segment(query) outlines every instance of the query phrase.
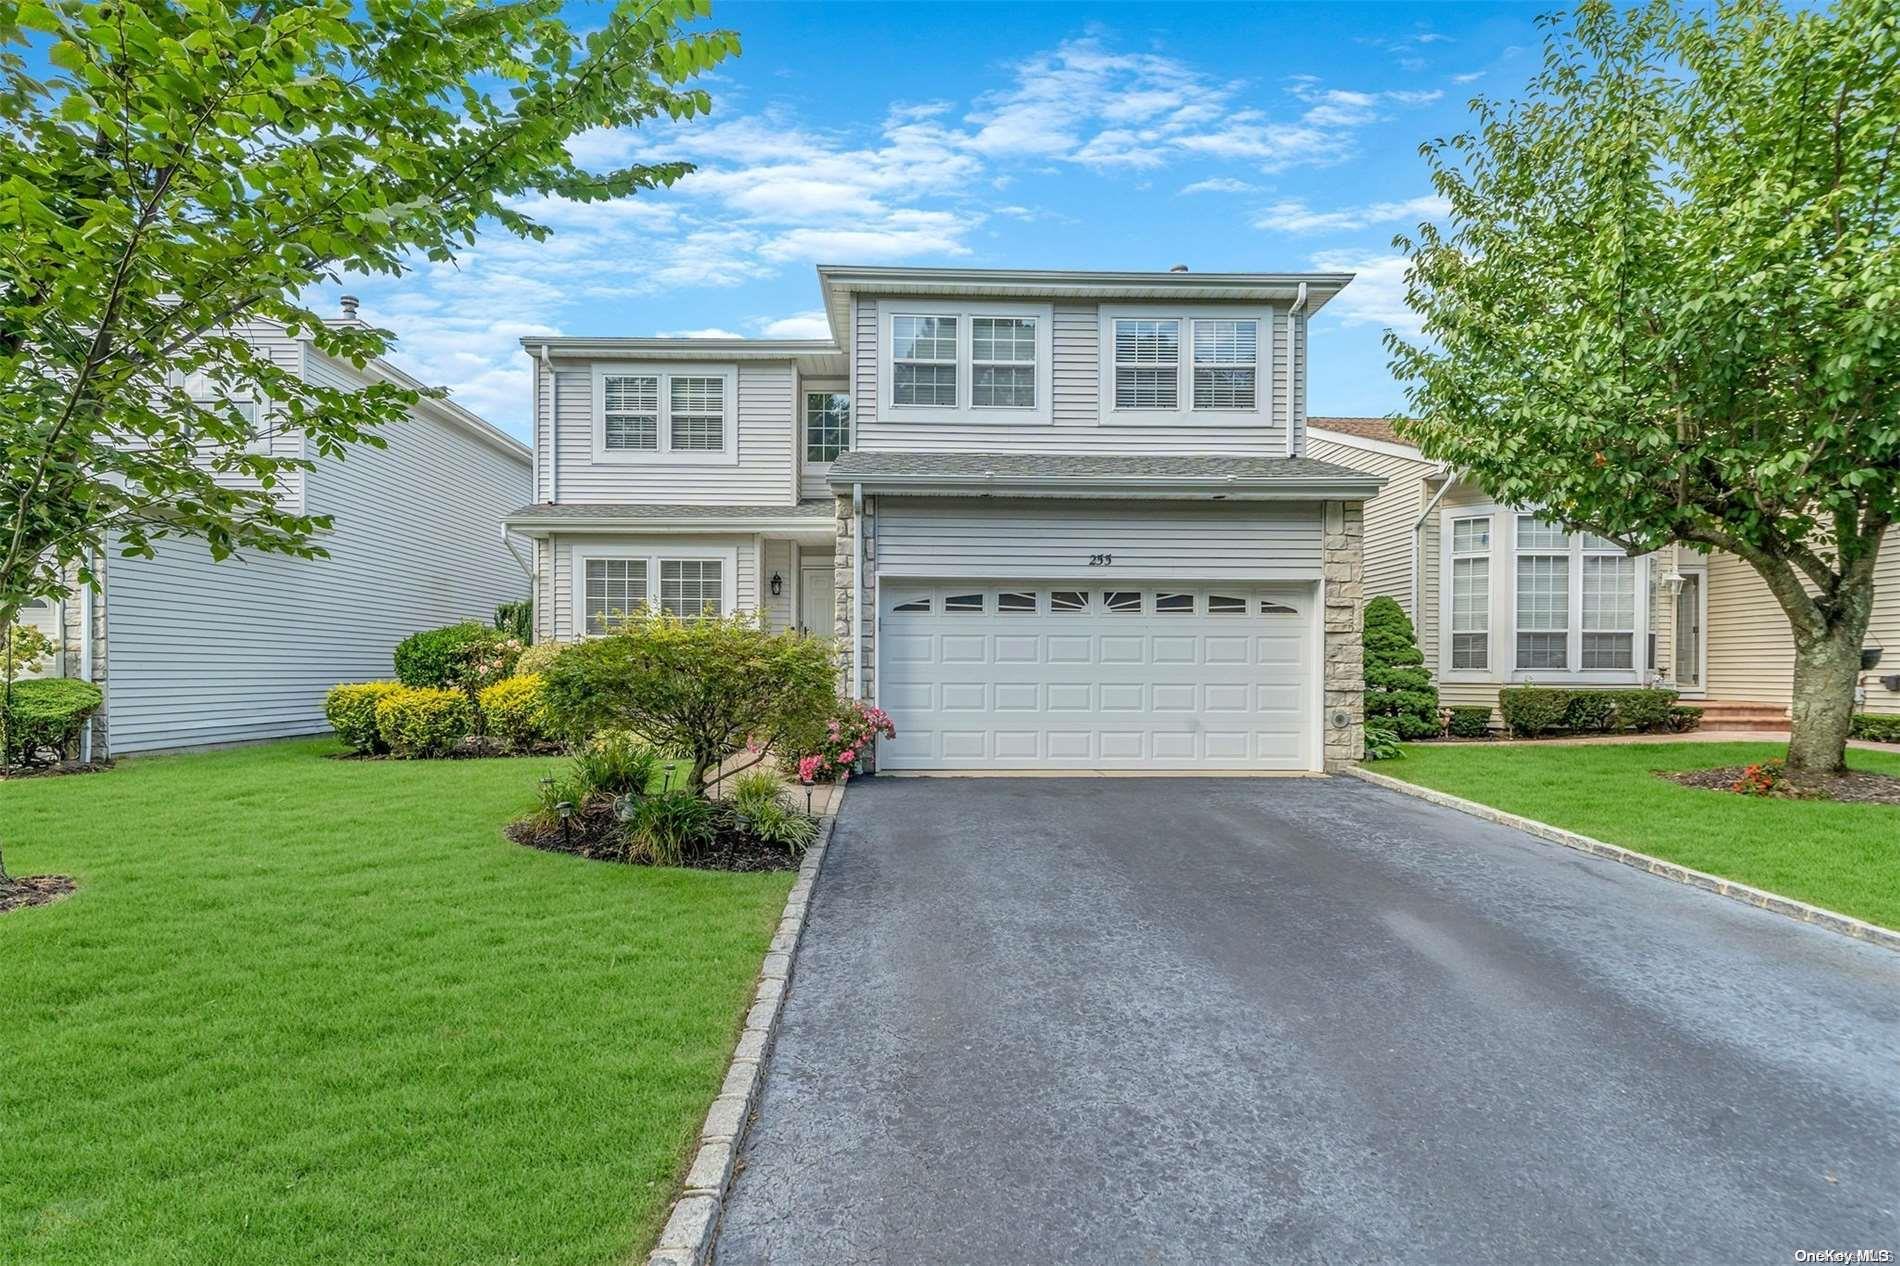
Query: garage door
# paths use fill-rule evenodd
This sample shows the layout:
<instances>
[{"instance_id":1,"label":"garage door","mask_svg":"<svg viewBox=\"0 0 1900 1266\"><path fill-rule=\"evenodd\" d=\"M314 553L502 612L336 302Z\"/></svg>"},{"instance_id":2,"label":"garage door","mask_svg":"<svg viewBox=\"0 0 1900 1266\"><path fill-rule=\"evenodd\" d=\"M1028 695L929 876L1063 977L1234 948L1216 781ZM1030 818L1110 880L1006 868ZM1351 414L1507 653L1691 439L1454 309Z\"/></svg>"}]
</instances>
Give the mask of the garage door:
<instances>
[{"instance_id":1,"label":"garage door","mask_svg":"<svg viewBox=\"0 0 1900 1266\"><path fill-rule=\"evenodd\" d=\"M897 739L879 745L879 766L889 769L1188 769L1239 768L1291 770L1312 768L1314 664L1309 627L1312 586L1253 587L1236 585L1077 589L1056 583L910 583L887 579L881 588L877 691L897 730Z\"/></svg>"}]
</instances>

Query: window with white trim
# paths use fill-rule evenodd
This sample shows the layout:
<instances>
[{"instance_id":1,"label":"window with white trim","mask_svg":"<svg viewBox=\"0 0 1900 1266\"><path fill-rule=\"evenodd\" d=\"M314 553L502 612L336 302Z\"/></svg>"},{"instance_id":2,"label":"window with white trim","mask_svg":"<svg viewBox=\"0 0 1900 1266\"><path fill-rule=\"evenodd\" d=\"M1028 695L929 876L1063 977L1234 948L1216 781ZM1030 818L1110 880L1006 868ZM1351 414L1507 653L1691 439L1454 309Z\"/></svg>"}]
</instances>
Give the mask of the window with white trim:
<instances>
[{"instance_id":1,"label":"window with white trim","mask_svg":"<svg viewBox=\"0 0 1900 1266\"><path fill-rule=\"evenodd\" d=\"M1033 409L1036 405L1037 348L1037 323L1034 317L997 317L975 316L971 321L972 405L976 407Z\"/></svg>"},{"instance_id":2,"label":"window with white trim","mask_svg":"<svg viewBox=\"0 0 1900 1266\"><path fill-rule=\"evenodd\" d=\"M1258 322L1250 319L1218 319L1196 318L1193 323L1193 408L1197 410L1254 410L1257 402Z\"/></svg>"},{"instance_id":3,"label":"window with white trim","mask_svg":"<svg viewBox=\"0 0 1900 1266\"><path fill-rule=\"evenodd\" d=\"M610 375L603 378L604 444L608 450L657 451L659 444L659 378L655 375Z\"/></svg>"},{"instance_id":4,"label":"window with white trim","mask_svg":"<svg viewBox=\"0 0 1900 1266\"><path fill-rule=\"evenodd\" d=\"M601 460L731 464L736 458L735 421L737 372L733 367L695 364L623 366L597 363L594 372L594 455Z\"/></svg>"},{"instance_id":5,"label":"window with white trim","mask_svg":"<svg viewBox=\"0 0 1900 1266\"><path fill-rule=\"evenodd\" d=\"M1569 668L1568 646L1570 622L1569 592L1570 574L1570 538L1562 528L1529 515L1519 515L1516 520L1517 542L1516 567L1516 665L1519 670L1564 670Z\"/></svg>"},{"instance_id":6,"label":"window with white trim","mask_svg":"<svg viewBox=\"0 0 1900 1266\"><path fill-rule=\"evenodd\" d=\"M1628 670L1634 667L1633 651L1636 626L1636 562L1612 542L1586 535L1583 542L1581 581L1581 634L1580 667L1585 670Z\"/></svg>"},{"instance_id":7,"label":"window with white trim","mask_svg":"<svg viewBox=\"0 0 1900 1266\"><path fill-rule=\"evenodd\" d=\"M674 451L713 452L723 451L725 444L725 381L724 377L678 375L670 379L670 446Z\"/></svg>"},{"instance_id":8,"label":"window with white trim","mask_svg":"<svg viewBox=\"0 0 1900 1266\"><path fill-rule=\"evenodd\" d=\"M1113 325L1114 385L1115 408L1171 410L1179 409L1180 320L1173 318L1114 318Z\"/></svg>"},{"instance_id":9,"label":"window with white trim","mask_svg":"<svg viewBox=\"0 0 1900 1266\"><path fill-rule=\"evenodd\" d=\"M830 463L850 447L850 396L842 392L815 391L806 393L806 460L810 463Z\"/></svg>"},{"instance_id":10,"label":"window with white trim","mask_svg":"<svg viewBox=\"0 0 1900 1266\"><path fill-rule=\"evenodd\" d=\"M688 619L724 615L723 561L716 559L662 559L660 563L660 606L666 613Z\"/></svg>"},{"instance_id":11,"label":"window with white trim","mask_svg":"<svg viewBox=\"0 0 1900 1266\"><path fill-rule=\"evenodd\" d=\"M590 635L606 634L646 606L648 599L647 561L643 558L596 558L586 560L584 571L585 592L584 597L585 632Z\"/></svg>"},{"instance_id":12,"label":"window with white trim","mask_svg":"<svg viewBox=\"0 0 1900 1266\"><path fill-rule=\"evenodd\" d=\"M235 411L251 432L251 439L245 444L245 452L255 454L268 454L271 450L271 434L269 426L260 424L263 413L258 399L248 387L242 386L231 392L217 383L210 374L201 369L185 374L173 373L173 384L181 388L194 406L205 411L226 414Z\"/></svg>"},{"instance_id":13,"label":"window with white trim","mask_svg":"<svg viewBox=\"0 0 1900 1266\"><path fill-rule=\"evenodd\" d=\"M954 408L957 404L958 318L953 316L925 315L897 315L892 318L893 403L900 406L929 406Z\"/></svg>"},{"instance_id":14,"label":"window with white trim","mask_svg":"<svg viewBox=\"0 0 1900 1266\"><path fill-rule=\"evenodd\" d=\"M1490 607L1490 517L1455 518L1451 525L1451 668L1458 670L1484 670L1488 668L1488 638Z\"/></svg>"}]
</instances>

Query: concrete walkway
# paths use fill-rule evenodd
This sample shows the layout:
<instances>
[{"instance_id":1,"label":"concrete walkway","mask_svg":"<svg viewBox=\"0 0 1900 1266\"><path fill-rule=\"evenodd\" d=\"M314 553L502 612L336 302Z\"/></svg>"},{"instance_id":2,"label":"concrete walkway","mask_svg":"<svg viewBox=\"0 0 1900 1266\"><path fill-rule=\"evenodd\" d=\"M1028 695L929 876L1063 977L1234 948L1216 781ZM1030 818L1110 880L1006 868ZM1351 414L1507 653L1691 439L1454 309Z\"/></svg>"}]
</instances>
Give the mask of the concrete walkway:
<instances>
[{"instance_id":1,"label":"concrete walkway","mask_svg":"<svg viewBox=\"0 0 1900 1266\"><path fill-rule=\"evenodd\" d=\"M819 882L763 1097L718 1240L721 1263L1130 1262L1790 1262L1796 1249L1900 1245L1900 957L1353 780L872 780L852 785Z\"/></svg>"}]
</instances>

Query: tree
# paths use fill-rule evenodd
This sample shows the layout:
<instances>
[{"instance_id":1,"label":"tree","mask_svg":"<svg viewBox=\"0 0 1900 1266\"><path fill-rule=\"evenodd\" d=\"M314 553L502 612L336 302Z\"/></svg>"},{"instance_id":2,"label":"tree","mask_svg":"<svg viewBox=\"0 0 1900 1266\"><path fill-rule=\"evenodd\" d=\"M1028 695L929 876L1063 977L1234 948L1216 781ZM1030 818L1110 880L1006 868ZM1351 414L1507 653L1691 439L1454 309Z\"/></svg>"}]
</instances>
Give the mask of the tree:
<instances>
[{"instance_id":1,"label":"tree","mask_svg":"<svg viewBox=\"0 0 1900 1266\"><path fill-rule=\"evenodd\" d=\"M1569 528L1594 531L1639 554L1674 542L1736 554L1761 574L1791 623L1797 653L1789 768L1813 774L1841 769L1881 539L1900 506L1900 12L1887 0L1839 0L1831 10L1786 14L1771 0L1727 0L1685 15L1660 2L1629 14L1590 0L1548 37L1542 70L1515 104L1474 100L1474 129L1423 147L1450 217L1397 242L1408 254L1407 301L1423 316L1424 341L1386 336L1395 372L1406 381L1415 420L1401 427L1429 457L1446 461L1509 505L1538 505Z\"/></svg>"},{"instance_id":2,"label":"tree","mask_svg":"<svg viewBox=\"0 0 1900 1266\"><path fill-rule=\"evenodd\" d=\"M318 557L328 519L280 504L275 485L306 460L253 452L260 426L294 428L317 455L336 457L402 418L420 393L381 382L357 393L305 381L251 348L244 327L271 322L358 366L386 351L391 334L359 325L328 326L297 297L316 284L354 274L399 274L419 259L448 263L490 225L538 241L547 231L520 208L532 194L593 202L672 182L691 168L679 162L589 173L573 163L566 144L582 130L696 116L711 104L686 82L738 49L732 33L679 29L707 12L706 0L630 0L587 13L585 32L563 22L559 0L131 0L0 0L0 616L3 629L28 599L65 596L68 576L95 583L91 560L107 546L149 557L159 537L199 537L217 559L245 550ZM30 73L29 52L52 68L45 79Z\"/></svg>"},{"instance_id":3,"label":"tree","mask_svg":"<svg viewBox=\"0 0 1900 1266\"><path fill-rule=\"evenodd\" d=\"M742 750L751 750L754 765L769 753L808 742L829 717L835 698L835 672L829 642L791 632L770 634L750 615L684 620L668 614L643 611L628 616L613 633L568 647L544 672L545 710L557 731L578 741L608 729L629 729L657 747L686 756L692 764L687 786L702 795L707 777Z\"/></svg>"},{"instance_id":4,"label":"tree","mask_svg":"<svg viewBox=\"0 0 1900 1266\"><path fill-rule=\"evenodd\" d=\"M1368 718L1389 717L1398 736L1407 739L1431 738L1439 735L1438 696L1416 641L1413 625L1395 600L1384 595L1374 598L1366 607L1364 621L1365 714Z\"/></svg>"}]
</instances>

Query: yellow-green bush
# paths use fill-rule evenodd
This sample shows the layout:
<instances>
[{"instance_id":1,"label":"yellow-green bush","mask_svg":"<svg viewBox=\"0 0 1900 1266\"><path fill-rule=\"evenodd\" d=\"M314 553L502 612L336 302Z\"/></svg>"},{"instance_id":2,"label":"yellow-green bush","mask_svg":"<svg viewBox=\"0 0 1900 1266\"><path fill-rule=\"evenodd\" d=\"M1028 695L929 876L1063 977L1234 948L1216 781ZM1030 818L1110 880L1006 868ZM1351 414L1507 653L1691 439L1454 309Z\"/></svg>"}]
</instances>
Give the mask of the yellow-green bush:
<instances>
[{"instance_id":1,"label":"yellow-green bush","mask_svg":"<svg viewBox=\"0 0 1900 1266\"><path fill-rule=\"evenodd\" d=\"M537 674L525 674L506 678L484 689L479 696L479 706L484 717L487 736L516 748L528 749L550 740L551 734L543 704L541 677Z\"/></svg>"},{"instance_id":2,"label":"yellow-green bush","mask_svg":"<svg viewBox=\"0 0 1900 1266\"><path fill-rule=\"evenodd\" d=\"M353 750L362 753L374 753L388 750L380 738L376 713L377 704L385 697L403 688L399 682L376 682L339 684L331 689L326 696L324 708L325 715L340 739Z\"/></svg>"},{"instance_id":3,"label":"yellow-green bush","mask_svg":"<svg viewBox=\"0 0 1900 1266\"><path fill-rule=\"evenodd\" d=\"M375 707L378 733L392 754L405 758L444 756L473 731L473 714L468 697L460 691L425 687L403 687L380 698Z\"/></svg>"},{"instance_id":4,"label":"yellow-green bush","mask_svg":"<svg viewBox=\"0 0 1900 1266\"><path fill-rule=\"evenodd\" d=\"M521 676L538 676L544 673L561 654L571 647L574 643L557 641L536 642L523 650L515 668L516 673Z\"/></svg>"}]
</instances>

